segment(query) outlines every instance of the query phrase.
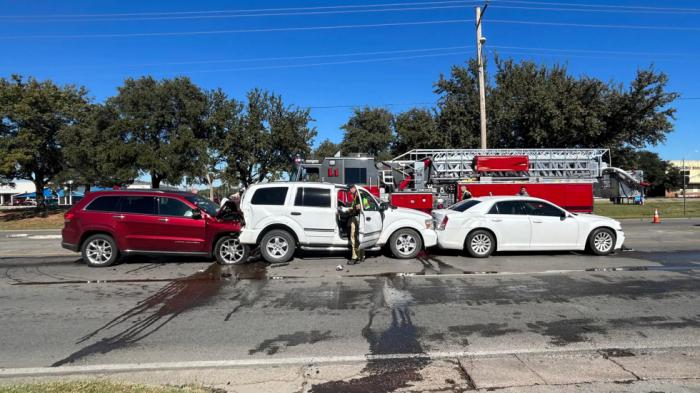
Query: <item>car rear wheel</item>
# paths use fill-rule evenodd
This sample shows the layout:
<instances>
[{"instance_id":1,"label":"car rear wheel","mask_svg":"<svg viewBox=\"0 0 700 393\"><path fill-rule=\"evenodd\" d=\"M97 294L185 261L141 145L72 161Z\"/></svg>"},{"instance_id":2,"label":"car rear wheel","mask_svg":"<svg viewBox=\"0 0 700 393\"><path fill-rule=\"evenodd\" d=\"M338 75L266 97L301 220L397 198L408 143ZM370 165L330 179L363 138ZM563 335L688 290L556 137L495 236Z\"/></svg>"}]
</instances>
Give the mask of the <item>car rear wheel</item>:
<instances>
[{"instance_id":1,"label":"car rear wheel","mask_svg":"<svg viewBox=\"0 0 700 393\"><path fill-rule=\"evenodd\" d=\"M390 236L389 243L390 249L394 257L401 259L408 259L415 258L422 249L422 240L419 233L412 229L404 228L396 231Z\"/></svg>"},{"instance_id":2,"label":"car rear wheel","mask_svg":"<svg viewBox=\"0 0 700 393\"><path fill-rule=\"evenodd\" d=\"M214 254L218 263L222 265L229 265L243 263L247 261L249 253L249 249L248 245L242 244L237 236L228 236L228 235L220 238L217 242L214 248Z\"/></svg>"},{"instance_id":3,"label":"car rear wheel","mask_svg":"<svg viewBox=\"0 0 700 393\"><path fill-rule=\"evenodd\" d=\"M588 247L591 252L595 255L599 255L601 256L610 254L614 249L616 239L615 235L613 231L607 228L597 228L590 233L588 240Z\"/></svg>"},{"instance_id":4,"label":"car rear wheel","mask_svg":"<svg viewBox=\"0 0 700 393\"><path fill-rule=\"evenodd\" d=\"M471 257L480 258L485 258L491 255L495 248L496 244L495 238L489 231L483 230L476 230L471 232L467 238L465 244L466 251Z\"/></svg>"},{"instance_id":5,"label":"car rear wheel","mask_svg":"<svg viewBox=\"0 0 700 393\"><path fill-rule=\"evenodd\" d=\"M82 258L86 262L88 266L95 267L106 267L110 266L116 262L118 255L118 250L115 242L111 236L103 234L97 234L89 237L83 242L81 249Z\"/></svg>"},{"instance_id":6,"label":"car rear wheel","mask_svg":"<svg viewBox=\"0 0 700 393\"><path fill-rule=\"evenodd\" d=\"M285 262L292 258L295 252L296 244L294 237L288 232L284 230L273 230L264 235L260 244L261 254L264 260L270 263L280 263Z\"/></svg>"}]
</instances>

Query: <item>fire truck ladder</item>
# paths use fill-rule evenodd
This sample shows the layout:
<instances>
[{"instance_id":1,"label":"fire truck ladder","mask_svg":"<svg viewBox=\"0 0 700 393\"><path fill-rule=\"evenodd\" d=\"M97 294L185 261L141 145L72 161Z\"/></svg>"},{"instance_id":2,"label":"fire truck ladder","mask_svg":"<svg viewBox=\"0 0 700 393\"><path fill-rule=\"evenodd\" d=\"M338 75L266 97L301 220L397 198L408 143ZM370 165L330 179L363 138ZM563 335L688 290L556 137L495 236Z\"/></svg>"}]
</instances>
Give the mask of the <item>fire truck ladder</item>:
<instances>
[{"instance_id":1,"label":"fire truck ladder","mask_svg":"<svg viewBox=\"0 0 700 393\"><path fill-rule=\"evenodd\" d=\"M414 149L395 158L388 162L401 166L411 166L416 162L430 159L432 163L431 180L435 182L452 182L462 179L476 177L477 173L472 166L475 156L527 156L529 160L529 177L545 179L593 179L601 176L604 165L603 156L610 151L605 149L455 149Z\"/></svg>"}]
</instances>

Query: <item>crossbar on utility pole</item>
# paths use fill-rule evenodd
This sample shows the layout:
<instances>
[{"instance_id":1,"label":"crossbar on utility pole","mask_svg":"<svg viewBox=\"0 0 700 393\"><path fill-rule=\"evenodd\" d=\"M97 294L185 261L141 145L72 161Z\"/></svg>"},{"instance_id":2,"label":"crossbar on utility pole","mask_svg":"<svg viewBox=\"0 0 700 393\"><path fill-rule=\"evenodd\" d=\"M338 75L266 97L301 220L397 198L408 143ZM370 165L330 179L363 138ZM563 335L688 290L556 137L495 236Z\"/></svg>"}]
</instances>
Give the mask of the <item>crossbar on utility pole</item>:
<instances>
[{"instance_id":1,"label":"crossbar on utility pole","mask_svg":"<svg viewBox=\"0 0 700 393\"><path fill-rule=\"evenodd\" d=\"M482 35L482 19L484 12L489 3L485 3L483 11L481 7L476 7L476 28L477 50L478 75L479 89L480 113L481 145L481 149L487 149L486 124L486 112L485 93L484 70L482 47L486 39Z\"/></svg>"}]
</instances>

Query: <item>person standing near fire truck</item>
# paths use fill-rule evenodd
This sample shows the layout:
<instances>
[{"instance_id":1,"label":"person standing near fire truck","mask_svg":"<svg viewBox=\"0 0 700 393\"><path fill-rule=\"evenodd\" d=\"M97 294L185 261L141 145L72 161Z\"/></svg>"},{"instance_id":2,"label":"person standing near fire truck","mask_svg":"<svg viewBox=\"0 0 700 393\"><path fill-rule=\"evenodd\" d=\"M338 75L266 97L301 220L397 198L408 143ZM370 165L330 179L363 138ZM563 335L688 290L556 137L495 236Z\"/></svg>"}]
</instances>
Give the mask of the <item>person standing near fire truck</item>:
<instances>
[{"instance_id":1,"label":"person standing near fire truck","mask_svg":"<svg viewBox=\"0 0 700 393\"><path fill-rule=\"evenodd\" d=\"M362 210L362 200L359 191L355 185L352 185L349 189L352 200L349 212L350 216L349 220L350 230L349 232L352 252L351 260L347 264L352 265L364 261L365 257L364 250L360 248L359 235L359 229L360 217Z\"/></svg>"},{"instance_id":2,"label":"person standing near fire truck","mask_svg":"<svg viewBox=\"0 0 700 393\"><path fill-rule=\"evenodd\" d=\"M460 196L460 200L464 200L472 198L472 194L471 193L468 189L467 186L462 186L460 191L461 195Z\"/></svg>"}]
</instances>

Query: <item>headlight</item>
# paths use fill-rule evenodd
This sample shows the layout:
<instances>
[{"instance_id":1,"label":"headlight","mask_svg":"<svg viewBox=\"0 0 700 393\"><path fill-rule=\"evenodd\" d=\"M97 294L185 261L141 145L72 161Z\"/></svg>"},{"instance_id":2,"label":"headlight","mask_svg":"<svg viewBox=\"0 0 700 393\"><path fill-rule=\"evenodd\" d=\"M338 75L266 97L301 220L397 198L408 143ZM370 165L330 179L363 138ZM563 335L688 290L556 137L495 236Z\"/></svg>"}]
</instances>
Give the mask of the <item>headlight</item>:
<instances>
[{"instance_id":1,"label":"headlight","mask_svg":"<svg viewBox=\"0 0 700 393\"><path fill-rule=\"evenodd\" d=\"M434 224L432 219L426 219L425 221L425 225L426 229L434 229Z\"/></svg>"}]
</instances>

